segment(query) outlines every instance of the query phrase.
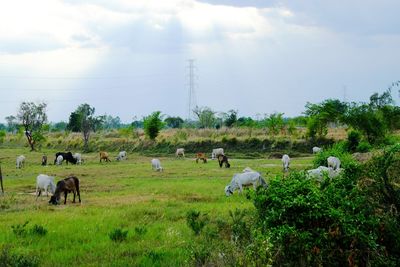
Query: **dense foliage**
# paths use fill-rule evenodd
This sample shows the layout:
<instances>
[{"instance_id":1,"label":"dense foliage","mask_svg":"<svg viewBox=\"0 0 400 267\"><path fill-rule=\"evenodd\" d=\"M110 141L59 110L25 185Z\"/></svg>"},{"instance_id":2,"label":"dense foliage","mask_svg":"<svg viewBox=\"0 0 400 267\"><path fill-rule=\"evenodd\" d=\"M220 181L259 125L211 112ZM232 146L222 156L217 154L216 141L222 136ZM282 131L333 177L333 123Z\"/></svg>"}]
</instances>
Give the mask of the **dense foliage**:
<instances>
[{"instance_id":1,"label":"dense foliage","mask_svg":"<svg viewBox=\"0 0 400 267\"><path fill-rule=\"evenodd\" d=\"M41 141L45 139L43 135L42 130L43 125L47 122L47 116L46 111L47 103L42 103L36 104L32 102L24 102L20 105L17 117L20 123L24 130L24 132L32 151L35 150L35 145Z\"/></svg>"},{"instance_id":2,"label":"dense foliage","mask_svg":"<svg viewBox=\"0 0 400 267\"><path fill-rule=\"evenodd\" d=\"M159 111L155 111L157 112L154 112L150 115L144 118L144 129L146 136L153 140L157 137L160 131L164 126L164 123L161 118L161 112Z\"/></svg>"}]
</instances>

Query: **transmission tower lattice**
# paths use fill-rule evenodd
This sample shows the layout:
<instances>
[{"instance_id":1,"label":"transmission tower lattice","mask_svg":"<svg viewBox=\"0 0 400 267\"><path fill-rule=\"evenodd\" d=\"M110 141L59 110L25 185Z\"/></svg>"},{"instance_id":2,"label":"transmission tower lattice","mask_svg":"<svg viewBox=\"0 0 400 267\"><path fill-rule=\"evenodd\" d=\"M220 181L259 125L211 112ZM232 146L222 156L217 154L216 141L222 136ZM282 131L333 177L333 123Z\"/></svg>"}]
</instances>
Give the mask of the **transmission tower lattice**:
<instances>
[{"instance_id":1,"label":"transmission tower lattice","mask_svg":"<svg viewBox=\"0 0 400 267\"><path fill-rule=\"evenodd\" d=\"M188 62L188 70L189 72L188 76L189 80L188 87L188 120L190 121L192 118L193 110L197 105L195 90L196 85L195 80L196 76L195 75L195 70L194 59L189 59Z\"/></svg>"}]
</instances>

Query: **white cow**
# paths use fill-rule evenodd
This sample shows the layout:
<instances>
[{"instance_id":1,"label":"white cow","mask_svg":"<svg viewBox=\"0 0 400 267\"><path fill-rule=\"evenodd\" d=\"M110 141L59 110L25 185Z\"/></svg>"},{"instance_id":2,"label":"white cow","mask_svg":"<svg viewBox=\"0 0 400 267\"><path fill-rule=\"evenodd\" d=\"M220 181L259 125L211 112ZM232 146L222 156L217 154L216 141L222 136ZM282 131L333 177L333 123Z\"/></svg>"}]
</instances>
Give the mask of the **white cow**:
<instances>
[{"instance_id":1,"label":"white cow","mask_svg":"<svg viewBox=\"0 0 400 267\"><path fill-rule=\"evenodd\" d=\"M330 166L333 170L337 170L340 169L341 162L339 158L331 156L330 157L329 156L327 160L328 166L329 168Z\"/></svg>"},{"instance_id":2,"label":"white cow","mask_svg":"<svg viewBox=\"0 0 400 267\"><path fill-rule=\"evenodd\" d=\"M56 159L56 165L62 165L62 163L64 159L62 155L59 155Z\"/></svg>"},{"instance_id":3,"label":"white cow","mask_svg":"<svg viewBox=\"0 0 400 267\"><path fill-rule=\"evenodd\" d=\"M288 171L290 162L290 157L286 154L285 153L282 157L283 169L286 173Z\"/></svg>"},{"instance_id":4,"label":"white cow","mask_svg":"<svg viewBox=\"0 0 400 267\"><path fill-rule=\"evenodd\" d=\"M312 148L312 150L313 154L314 154L318 153L322 151L322 148L318 147L317 148L316 146Z\"/></svg>"},{"instance_id":5,"label":"white cow","mask_svg":"<svg viewBox=\"0 0 400 267\"><path fill-rule=\"evenodd\" d=\"M334 178L338 176L344 170L342 169L333 170L332 168L324 166L319 166L318 168L309 170L307 172L308 177L317 179L318 181L322 181L324 176L325 175L326 175L330 178Z\"/></svg>"},{"instance_id":6,"label":"white cow","mask_svg":"<svg viewBox=\"0 0 400 267\"><path fill-rule=\"evenodd\" d=\"M255 189L260 185L267 189L267 184L263 178L262 177L260 173L254 171L250 172L251 171L246 171L246 172L234 174L234 175L230 183L225 188L225 192L226 196L228 196L232 195L235 190L239 189L240 194L243 190L243 186L246 186L253 185L254 190Z\"/></svg>"},{"instance_id":7,"label":"white cow","mask_svg":"<svg viewBox=\"0 0 400 267\"><path fill-rule=\"evenodd\" d=\"M79 153L75 153L74 155L73 153L73 158L76 159L76 164L77 164L81 165L82 163L82 155Z\"/></svg>"},{"instance_id":8,"label":"white cow","mask_svg":"<svg viewBox=\"0 0 400 267\"><path fill-rule=\"evenodd\" d=\"M248 172L256 172L254 170L249 167L245 167L247 168L243 169L242 173L243 171L243 173Z\"/></svg>"},{"instance_id":9,"label":"white cow","mask_svg":"<svg viewBox=\"0 0 400 267\"><path fill-rule=\"evenodd\" d=\"M126 160L127 158L127 152L125 151L120 151L116 159L116 160L120 161L122 160Z\"/></svg>"},{"instance_id":10,"label":"white cow","mask_svg":"<svg viewBox=\"0 0 400 267\"><path fill-rule=\"evenodd\" d=\"M178 148L176 151L176 157L183 156L181 157L185 157L184 150L185 152L184 148Z\"/></svg>"},{"instance_id":11,"label":"white cow","mask_svg":"<svg viewBox=\"0 0 400 267\"><path fill-rule=\"evenodd\" d=\"M212 150L211 158L214 159L218 157L220 155L224 155L224 149L222 148L217 148Z\"/></svg>"},{"instance_id":12,"label":"white cow","mask_svg":"<svg viewBox=\"0 0 400 267\"><path fill-rule=\"evenodd\" d=\"M36 183L36 201L40 194L43 189L46 194L47 197L48 195L48 189L53 195L55 192L56 186L54 182L54 177L42 174L40 174L37 176Z\"/></svg>"},{"instance_id":13,"label":"white cow","mask_svg":"<svg viewBox=\"0 0 400 267\"><path fill-rule=\"evenodd\" d=\"M24 155L21 155L17 157L16 162L16 168L20 168L19 169L23 167L25 164L25 159L26 159Z\"/></svg>"},{"instance_id":14,"label":"white cow","mask_svg":"<svg viewBox=\"0 0 400 267\"><path fill-rule=\"evenodd\" d=\"M156 159L152 159L151 161L152 169L156 170L157 171L161 171L162 173L163 169L163 166L162 168L160 160L155 158Z\"/></svg>"}]
</instances>

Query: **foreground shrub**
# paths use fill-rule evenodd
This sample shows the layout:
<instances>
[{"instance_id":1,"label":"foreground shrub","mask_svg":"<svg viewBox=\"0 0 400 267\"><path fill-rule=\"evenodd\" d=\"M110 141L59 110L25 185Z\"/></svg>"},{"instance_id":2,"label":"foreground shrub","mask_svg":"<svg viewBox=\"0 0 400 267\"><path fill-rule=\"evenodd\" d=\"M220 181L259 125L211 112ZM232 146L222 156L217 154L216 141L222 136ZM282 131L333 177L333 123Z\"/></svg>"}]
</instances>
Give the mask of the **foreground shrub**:
<instances>
[{"instance_id":1,"label":"foreground shrub","mask_svg":"<svg viewBox=\"0 0 400 267\"><path fill-rule=\"evenodd\" d=\"M208 222L209 219L207 215L205 214L201 214L201 212L193 210L191 210L187 213L186 218L187 224L193 231L195 235L199 235L202 230Z\"/></svg>"},{"instance_id":2,"label":"foreground shrub","mask_svg":"<svg viewBox=\"0 0 400 267\"><path fill-rule=\"evenodd\" d=\"M115 229L109 233L109 236L112 241L117 242L121 242L127 240L128 230L124 230L119 228L117 228Z\"/></svg>"},{"instance_id":3,"label":"foreground shrub","mask_svg":"<svg viewBox=\"0 0 400 267\"><path fill-rule=\"evenodd\" d=\"M274 265L304 266L316 265L331 266L365 266L373 263L377 264L385 262L385 249L379 245L379 224L380 220L374 209L369 203L368 198L357 187L356 171L349 171L349 175L326 181L322 187L306 177L305 173L293 173L286 179L282 180L278 178L272 180L268 189L261 189L256 192L253 199L258 215L258 226L265 240L271 242L273 246L273 259Z\"/></svg>"},{"instance_id":4,"label":"foreground shrub","mask_svg":"<svg viewBox=\"0 0 400 267\"><path fill-rule=\"evenodd\" d=\"M12 249L8 246L2 246L0 250L0 266L3 267L34 267L39 266L39 260L36 256L32 256L18 253L10 250Z\"/></svg>"}]
</instances>

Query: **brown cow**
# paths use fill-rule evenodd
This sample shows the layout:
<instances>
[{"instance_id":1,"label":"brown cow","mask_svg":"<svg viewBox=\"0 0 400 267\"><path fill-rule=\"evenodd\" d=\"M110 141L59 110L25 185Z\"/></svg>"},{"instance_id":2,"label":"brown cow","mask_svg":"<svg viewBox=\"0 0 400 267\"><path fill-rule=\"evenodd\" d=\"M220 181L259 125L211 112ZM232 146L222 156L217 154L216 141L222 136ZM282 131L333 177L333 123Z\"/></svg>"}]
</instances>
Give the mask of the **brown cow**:
<instances>
[{"instance_id":1,"label":"brown cow","mask_svg":"<svg viewBox=\"0 0 400 267\"><path fill-rule=\"evenodd\" d=\"M102 160L105 160L107 162L111 162L111 159L110 161L109 156L107 152L101 151L100 154L100 162L101 164Z\"/></svg>"},{"instance_id":2,"label":"brown cow","mask_svg":"<svg viewBox=\"0 0 400 267\"><path fill-rule=\"evenodd\" d=\"M55 205L60 204L61 193L64 193L64 204L66 204L67 194L71 192L74 194L73 203L75 203L75 198L77 193L79 200L80 203L81 201L80 196L79 183L79 179L73 175L62 180L57 183L55 192L53 196L51 196L49 203Z\"/></svg>"},{"instance_id":3,"label":"brown cow","mask_svg":"<svg viewBox=\"0 0 400 267\"><path fill-rule=\"evenodd\" d=\"M207 157L205 153L200 152L196 154L196 162L197 164L199 160L203 160L203 163L207 163Z\"/></svg>"}]
</instances>

